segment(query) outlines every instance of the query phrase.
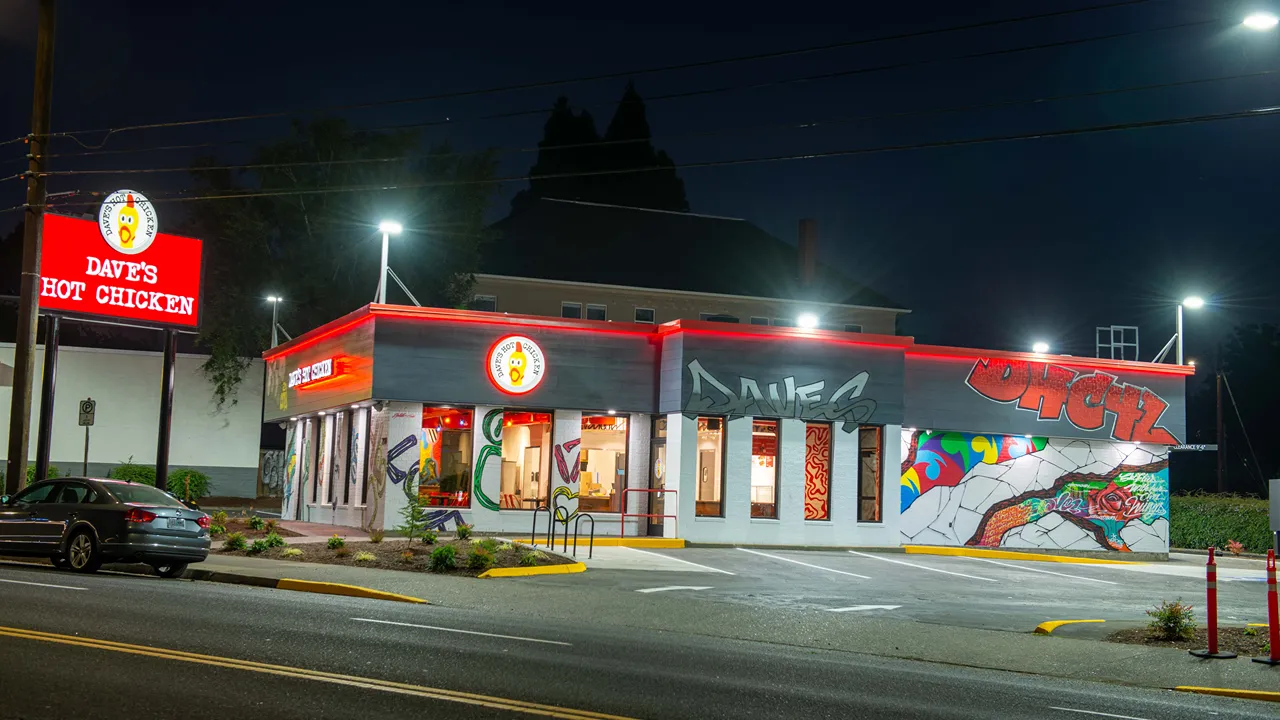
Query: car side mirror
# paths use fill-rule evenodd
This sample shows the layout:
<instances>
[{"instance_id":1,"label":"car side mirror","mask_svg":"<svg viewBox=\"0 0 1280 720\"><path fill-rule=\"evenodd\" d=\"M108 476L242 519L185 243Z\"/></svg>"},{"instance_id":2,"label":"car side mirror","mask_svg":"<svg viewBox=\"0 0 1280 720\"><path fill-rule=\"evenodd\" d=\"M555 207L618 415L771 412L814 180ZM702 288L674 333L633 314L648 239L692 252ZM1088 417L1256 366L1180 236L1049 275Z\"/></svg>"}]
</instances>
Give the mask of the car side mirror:
<instances>
[{"instance_id":1,"label":"car side mirror","mask_svg":"<svg viewBox=\"0 0 1280 720\"><path fill-rule=\"evenodd\" d=\"M0 506L8 506L10 502L11 498L9 495L2 495L0 498Z\"/></svg>"}]
</instances>

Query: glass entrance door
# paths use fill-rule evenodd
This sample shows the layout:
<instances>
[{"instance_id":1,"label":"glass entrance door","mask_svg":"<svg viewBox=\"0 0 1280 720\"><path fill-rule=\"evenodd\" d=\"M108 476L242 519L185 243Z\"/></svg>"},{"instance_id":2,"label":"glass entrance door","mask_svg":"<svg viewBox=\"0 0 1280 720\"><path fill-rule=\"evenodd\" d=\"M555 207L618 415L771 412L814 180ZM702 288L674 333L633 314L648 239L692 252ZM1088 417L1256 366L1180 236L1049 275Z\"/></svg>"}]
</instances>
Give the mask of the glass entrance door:
<instances>
[{"instance_id":1,"label":"glass entrance door","mask_svg":"<svg viewBox=\"0 0 1280 720\"><path fill-rule=\"evenodd\" d=\"M667 467L666 441L667 417L656 417L653 422L653 430L651 434L650 471L649 488L654 491L665 488L666 471ZM664 526L664 518L659 516L665 514L665 492L650 492L647 513L652 516L648 518L647 532L649 536L663 536Z\"/></svg>"}]
</instances>

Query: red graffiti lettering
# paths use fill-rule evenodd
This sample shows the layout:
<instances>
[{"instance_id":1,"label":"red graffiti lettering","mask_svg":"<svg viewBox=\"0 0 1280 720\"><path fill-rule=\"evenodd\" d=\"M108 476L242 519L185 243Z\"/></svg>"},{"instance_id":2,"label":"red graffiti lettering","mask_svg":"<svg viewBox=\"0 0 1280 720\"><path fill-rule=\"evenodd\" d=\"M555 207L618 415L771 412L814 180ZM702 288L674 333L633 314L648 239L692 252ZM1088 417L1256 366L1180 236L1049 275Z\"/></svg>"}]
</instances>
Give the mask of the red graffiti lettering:
<instances>
[{"instance_id":1,"label":"red graffiti lettering","mask_svg":"<svg viewBox=\"0 0 1280 720\"><path fill-rule=\"evenodd\" d=\"M1101 429L1104 423L1106 410L1105 403L1107 392L1117 378L1105 373L1100 372L1079 376L1070 383L1067 411L1068 417L1077 427L1087 430Z\"/></svg>"},{"instance_id":2,"label":"red graffiti lettering","mask_svg":"<svg viewBox=\"0 0 1280 720\"><path fill-rule=\"evenodd\" d=\"M967 381L970 386L981 395L996 402L1010 402L1018 399L1027 389L1031 374L1029 363L997 359L992 360L980 359L975 365Z\"/></svg>"},{"instance_id":3,"label":"red graffiti lettering","mask_svg":"<svg viewBox=\"0 0 1280 720\"><path fill-rule=\"evenodd\" d=\"M1121 382L1114 376L1101 372L1079 375L1069 368L1041 363L980 358L971 371L966 383L982 396L994 401L1006 403L1016 401L1019 409L1036 412L1040 420L1061 420L1065 407L1067 420L1081 430L1098 430L1104 427L1108 413L1115 417L1111 437L1117 441L1176 444L1177 440L1166 428L1156 425L1169 405L1164 399L1146 388Z\"/></svg>"},{"instance_id":4,"label":"red graffiti lettering","mask_svg":"<svg viewBox=\"0 0 1280 720\"><path fill-rule=\"evenodd\" d=\"M1038 411L1038 418L1044 420L1056 420L1061 418L1063 408L1067 401L1069 383L1075 378L1075 373L1065 368L1041 363L1029 363L1030 383L1018 402L1019 409Z\"/></svg>"}]
</instances>

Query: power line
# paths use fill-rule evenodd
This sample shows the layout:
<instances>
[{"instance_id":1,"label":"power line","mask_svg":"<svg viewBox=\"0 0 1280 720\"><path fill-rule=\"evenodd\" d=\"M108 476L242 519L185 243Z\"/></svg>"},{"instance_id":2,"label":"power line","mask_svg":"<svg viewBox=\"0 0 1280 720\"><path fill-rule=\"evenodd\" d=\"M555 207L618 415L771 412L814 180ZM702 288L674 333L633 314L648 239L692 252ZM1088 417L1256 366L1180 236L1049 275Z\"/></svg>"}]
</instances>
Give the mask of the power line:
<instances>
[{"instance_id":1,"label":"power line","mask_svg":"<svg viewBox=\"0 0 1280 720\"><path fill-rule=\"evenodd\" d=\"M395 99L262 113L134 125L115 128L103 128L49 133L49 137L71 137L75 135L106 133L102 144L113 134L133 130L165 128L275 118L297 115L335 112L424 102L542 88L674 71L702 68L748 61L766 60L859 46L988 28L1037 20L1061 17L1147 3L1153 0L1117 0L1085 7L1013 17L930 30L919 31L771 52L589 75Z\"/></svg>"},{"instance_id":2,"label":"power line","mask_svg":"<svg viewBox=\"0 0 1280 720\"><path fill-rule=\"evenodd\" d=\"M1054 131L992 136L955 140L775 156L767 156L621 169L560 173L536 176L522 175L479 180L437 181L393 184L387 183L353 186L341 186L288 190L274 190L177 197L153 196L152 202L187 202L191 201L311 195L350 192L368 192L495 184L522 181L605 176L646 172L733 166L776 162L858 156L883 153L971 146L994 143L1053 138L1195 124L1225 120L1266 117L1280 114L1280 105L1240 111L1136 122L1091 126ZM94 206L97 202L66 203L59 207ZM18 205L1 212L6 212L26 207Z\"/></svg>"},{"instance_id":3,"label":"power line","mask_svg":"<svg viewBox=\"0 0 1280 720\"><path fill-rule=\"evenodd\" d=\"M1256 72L1124 87L995 102L923 109L775 124L741 126L734 128L619 140L608 140L540 146L493 148L488 150L501 153L525 153L602 147L650 142L712 137L755 131L805 129L884 119L896 119L1021 106L1190 86L1233 80L1268 77L1280 74L1280 68ZM471 154L454 152L440 153L427 152L391 157L289 162L285 163L245 163L202 167L180 166L157 168L125 168L121 169L52 171L42 174L48 176L130 174L236 170L386 163L437 157L457 157ZM25 177L20 174L5 179Z\"/></svg>"}]
</instances>

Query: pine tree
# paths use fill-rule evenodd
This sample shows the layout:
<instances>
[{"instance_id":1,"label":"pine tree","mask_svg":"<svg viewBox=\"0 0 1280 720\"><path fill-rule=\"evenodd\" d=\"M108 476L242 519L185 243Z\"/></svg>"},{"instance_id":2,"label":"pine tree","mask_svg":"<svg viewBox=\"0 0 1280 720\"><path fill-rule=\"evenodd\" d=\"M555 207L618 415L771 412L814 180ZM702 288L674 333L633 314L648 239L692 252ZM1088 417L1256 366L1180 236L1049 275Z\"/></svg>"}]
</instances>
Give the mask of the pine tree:
<instances>
[{"instance_id":1,"label":"pine tree","mask_svg":"<svg viewBox=\"0 0 1280 720\"><path fill-rule=\"evenodd\" d=\"M604 169L635 169L661 167L666 169L601 176L600 182L613 203L647 208L687 212L689 207L682 180L678 177L672 160L665 152L656 150L653 145L644 102L632 83L628 84L605 133L601 155Z\"/></svg>"},{"instance_id":2,"label":"pine tree","mask_svg":"<svg viewBox=\"0 0 1280 720\"><path fill-rule=\"evenodd\" d=\"M517 194L512 202L513 209L518 209L538 198L544 197L593 201L603 201L595 177L575 177L559 178L547 176L595 170L599 168L598 145L600 139L593 117L586 111L575 113L566 97L561 96L557 101L544 127L544 138L540 141L537 160L530 170L530 187Z\"/></svg>"}]
</instances>

